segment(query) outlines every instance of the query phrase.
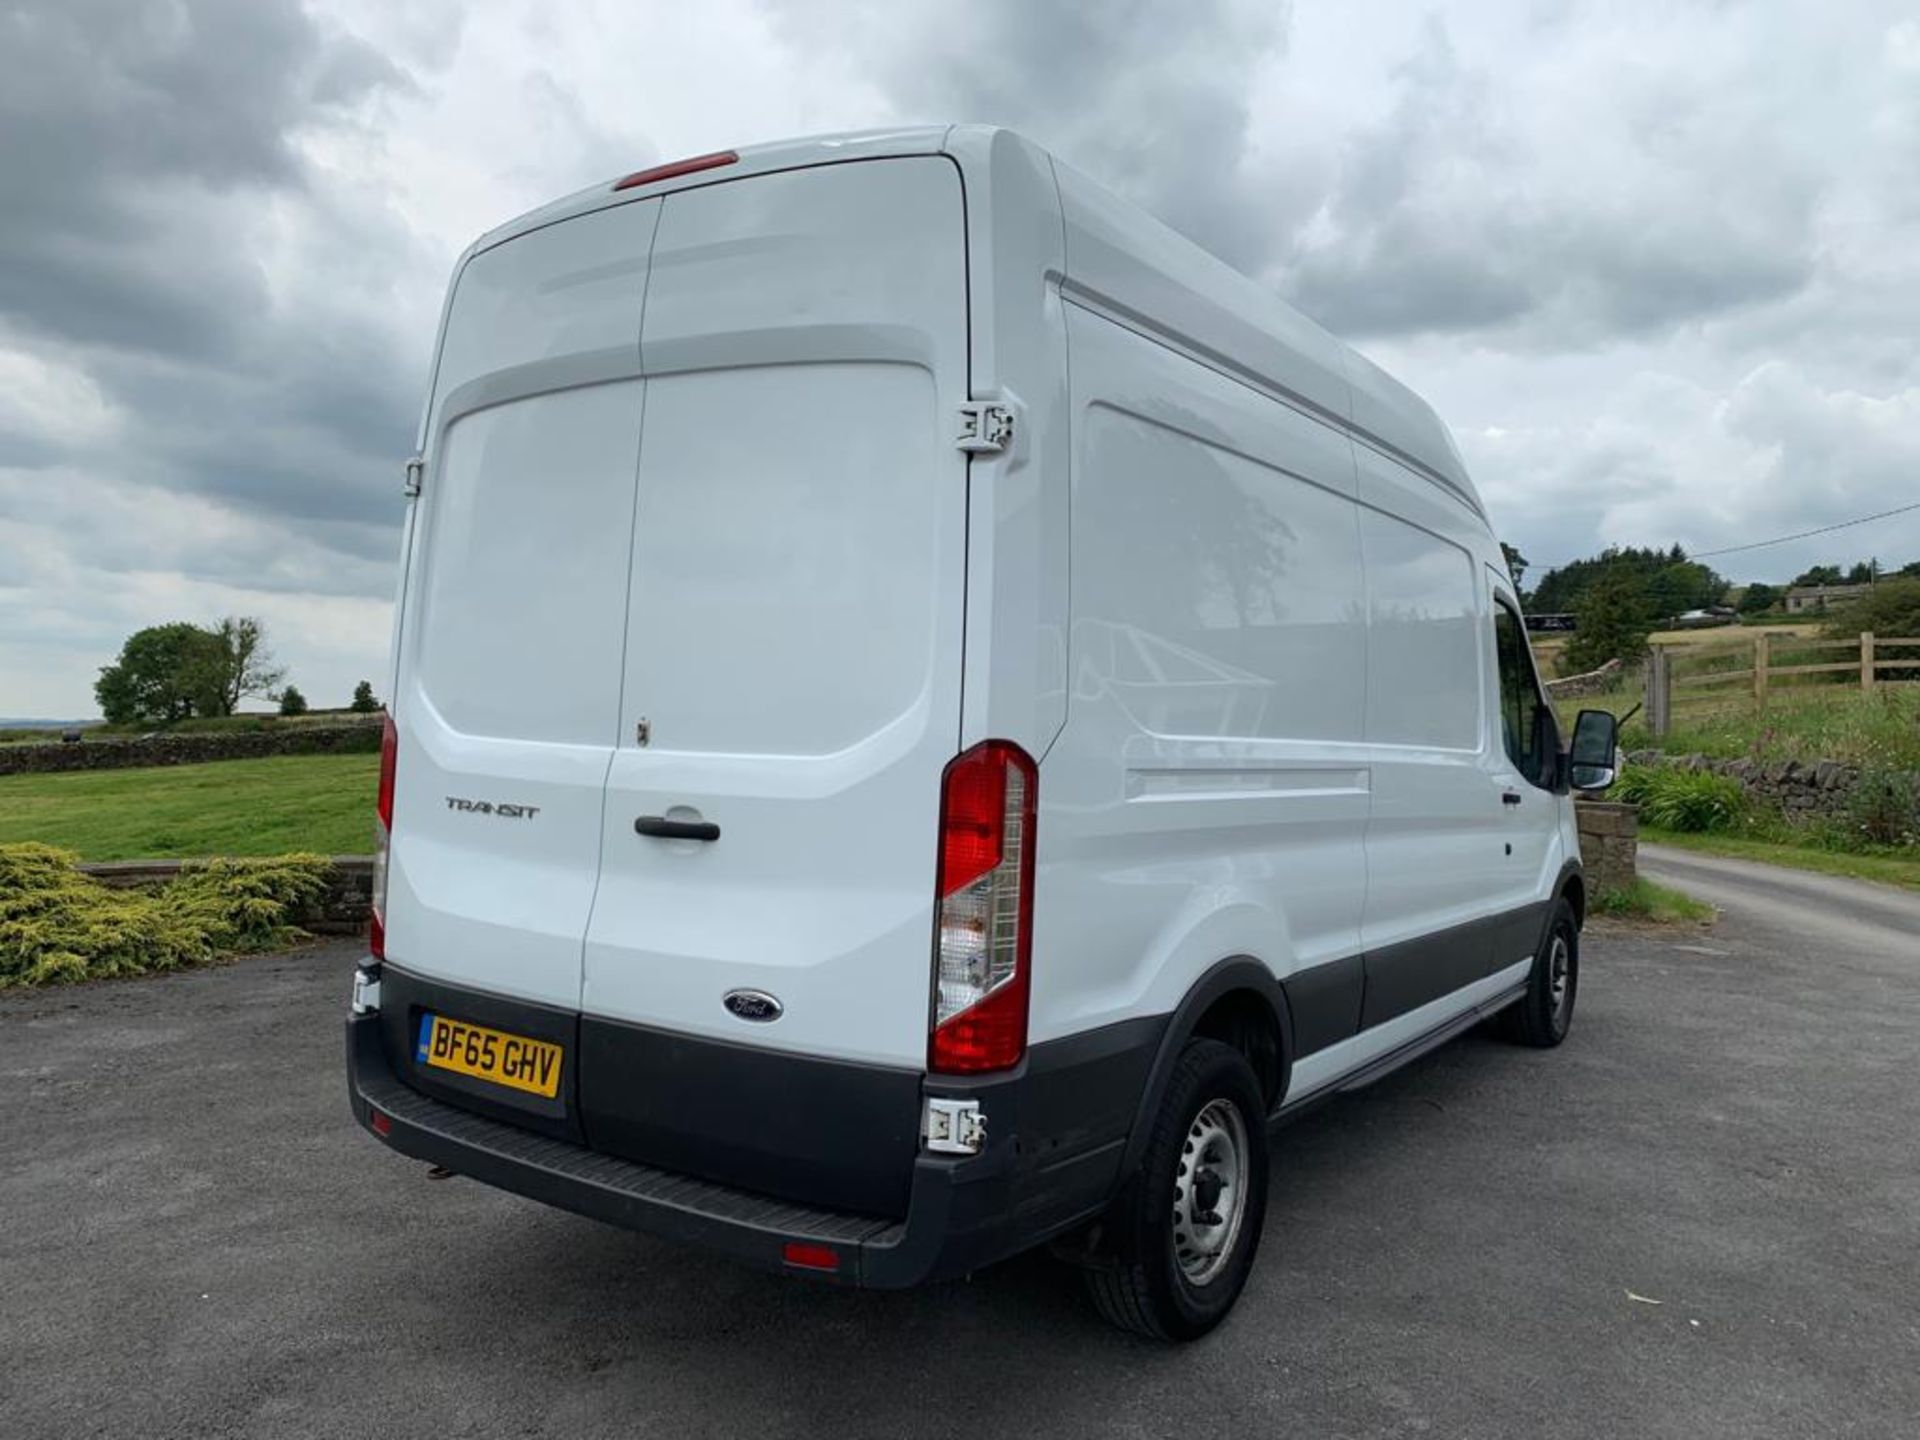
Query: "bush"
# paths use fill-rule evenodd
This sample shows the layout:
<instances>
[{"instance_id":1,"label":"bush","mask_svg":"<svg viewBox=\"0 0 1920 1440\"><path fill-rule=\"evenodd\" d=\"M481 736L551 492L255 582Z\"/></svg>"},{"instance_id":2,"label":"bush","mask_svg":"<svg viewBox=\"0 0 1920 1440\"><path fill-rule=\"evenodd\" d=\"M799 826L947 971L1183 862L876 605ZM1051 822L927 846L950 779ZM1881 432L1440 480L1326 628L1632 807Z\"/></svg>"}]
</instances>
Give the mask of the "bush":
<instances>
[{"instance_id":1,"label":"bush","mask_svg":"<svg viewBox=\"0 0 1920 1440\"><path fill-rule=\"evenodd\" d=\"M292 717L306 714L309 708L308 702L302 693L294 685L288 685L281 694L277 711L281 716Z\"/></svg>"},{"instance_id":2,"label":"bush","mask_svg":"<svg viewBox=\"0 0 1920 1440\"><path fill-rule=\"evenodd\" d=\"M1731 830L1740 822L1747 804L1744 789L1736 779L1706 771L1692 771L1660 766L1634 766L1624 771L1616 791L1618 798L1639 805L1641 818L1649 825L1670 830L1701 833Z\"/></svg>"},{"instance_id":3,"label":"bush","mask_svg":"<svg viewBox=\"0 0 1920 1440\"><path fill-rule=\"evenodd\" d=\"M1848 827L1856 841L1882 846L1897 847L1920 845L1920 784L1914 773L1880 767L1870 767L1863 770L1848 800Z\"/></svg>"},{"instance_id":4,"label":"bush","mask_svg":"<svg viewBox=\"0 0 1920 1440\"><path fill-rule=\"evenodd\" d=\"M323 895L331 865L324 857L298 854L260 859L222 859L190 865L172 882L155 890L113 889L78 871L76 854L37 843L0 845L0 989L166 971L283 945L302 936L291 920Z\"/></svg>"},{"instance_id":5,"label":"bush","mask_svg":"<svg viewBox=\"0 0 1920 1440\"><path fill-rule=\"evenodd\" d=\"M1827 637L1839 639L1849 639L1867 631L1886 638L1920 638L1920 577L1902 577L1881 580L1863 597L1836 610L1826 629ZM1886 659L1903 658L1889 653Z\"/></svg>"}]
</instances>

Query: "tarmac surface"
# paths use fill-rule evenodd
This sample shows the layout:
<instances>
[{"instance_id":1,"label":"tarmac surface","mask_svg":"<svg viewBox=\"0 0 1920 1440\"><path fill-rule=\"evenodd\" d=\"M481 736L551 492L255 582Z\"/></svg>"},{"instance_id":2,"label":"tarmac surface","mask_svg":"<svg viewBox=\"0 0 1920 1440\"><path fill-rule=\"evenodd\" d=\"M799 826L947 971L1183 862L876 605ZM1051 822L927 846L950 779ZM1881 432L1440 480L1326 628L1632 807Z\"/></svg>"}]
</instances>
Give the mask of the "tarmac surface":
<instances>
[{"instance_id":1,"label":"tarmac surface","mask_svg":"<svg viewBox=\"0 0 1920 1440\"><path fill-rule=\"evenodd\" d=\"M756 1272L455 1179L436 1180L355 1128L345 1102L340 1038L355 947L335 944L188 974L0 998L0 1432L7 1436L862 1436L1916 1436L1920 1415L1920 897L1647 848L1645 870L1725 907L1715 929L1589 929L1573 1036L1556 1052L1523 1051L1476 1033L1281 1132L1263 1253L1239 1309L1215 1335L1187 1348L1157 1346L1104 1329L1061 1264L1031 1255L954 1284L895 1294L845 1292Z\"/></svg>"}]
</instances>

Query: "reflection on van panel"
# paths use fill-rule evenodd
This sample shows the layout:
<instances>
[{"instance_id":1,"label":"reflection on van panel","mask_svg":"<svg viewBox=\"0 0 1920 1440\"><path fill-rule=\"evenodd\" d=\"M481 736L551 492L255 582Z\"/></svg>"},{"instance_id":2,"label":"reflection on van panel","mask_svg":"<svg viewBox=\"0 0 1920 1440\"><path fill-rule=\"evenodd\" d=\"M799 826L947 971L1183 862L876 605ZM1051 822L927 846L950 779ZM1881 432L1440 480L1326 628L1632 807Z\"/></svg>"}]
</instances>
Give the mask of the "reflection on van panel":
<instances>
[{"instance_id":1,"label":"reflection on van panel","mask_svg":"<svg viewBox=\"0 0 1920 1440\"><path fill-rule=\"evenodd\" d=\"M601 184L487 234L455 268L412 475L376 823L375 919L347 1027L351 1100L358 1120L399 1152L586 1214L829 1283L888 1287L959 1275L1055 1240L1114 1323L1166 1339L1193 1338L1229 1313L1264 1230L1272 1128L1491 1017L1539 1047L1569 1033L1585 899L1568 783L1611 778L1612 717L1582 715L1571 766L1535 675L1495 533L1444 426L1417 396L1246 278L1009 131L957 125L747 147ZM555 1057L557 1086L530 1091L494 1063L494 1049ZM506 798L524 817L509 826L450 795ZM456 1067L420 1034L472 1036Z\"/></svg>"}]
</instances>

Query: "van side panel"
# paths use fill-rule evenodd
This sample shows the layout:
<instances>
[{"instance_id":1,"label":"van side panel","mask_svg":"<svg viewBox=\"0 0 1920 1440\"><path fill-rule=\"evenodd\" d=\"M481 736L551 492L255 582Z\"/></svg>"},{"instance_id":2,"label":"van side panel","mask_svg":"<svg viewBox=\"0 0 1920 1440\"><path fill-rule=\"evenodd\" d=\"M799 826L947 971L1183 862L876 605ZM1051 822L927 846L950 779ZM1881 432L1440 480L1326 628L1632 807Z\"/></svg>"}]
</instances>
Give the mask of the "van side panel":
<instances>
[{"instance_id":1,"label":"van side panel","mask_svg":"<svg viewBox=\"0 0 1920 1440\"><path fill-rule=\"evenodd\" d=\"M599 859L602 794L619 715L619 672L643 385L638 375L641 312L658 201L645 201L538 230L474 255L459 273L450 302L426 433L424 488L416 506L393 703L400 739L386 930L388 959L406 969L553 1006L578 1004L581 947Z\"/></svg>"},{"instance_id":2,"label":"van side panel","mask_svg":"<svg viewBox=\"0 0 1920 1440\"><path fill-rule=\"evenodd\" d=\"M1351 450L1345 435L1077 305L1067 312L1074 408L1071 691L1067 726L1041 768L1032 1030L1041 1039L1135 1015L1171 1013L1197 975L1229 954L1251 954L1281 974L1333 963L1337 982L1317 989L1316 1027L1342 1035L1357 1021L1368 765L1361 735L1367 645Z\"/></svg>"}]
</instances>

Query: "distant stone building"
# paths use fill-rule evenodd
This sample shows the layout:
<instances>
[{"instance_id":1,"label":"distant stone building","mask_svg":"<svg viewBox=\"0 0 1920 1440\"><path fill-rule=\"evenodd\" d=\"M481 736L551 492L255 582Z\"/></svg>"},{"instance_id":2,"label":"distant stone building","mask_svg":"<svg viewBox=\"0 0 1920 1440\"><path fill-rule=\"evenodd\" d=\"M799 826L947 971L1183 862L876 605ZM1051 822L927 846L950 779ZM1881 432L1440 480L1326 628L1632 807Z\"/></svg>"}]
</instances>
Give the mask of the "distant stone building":
<instances>
[{"instance_id":1,"label":"distant stone building","mask_svg":"<svg viewBox=\"0 0 1920 1440\"><path fill-rule=\"evenodd\" d=\"M1819 612L1850 603L1865 596L1873 588L1868 584L1843 584L1794 587L1788 590L1785 601L1786 611L1791 614Z\"/></svg>"}]
</instances>

